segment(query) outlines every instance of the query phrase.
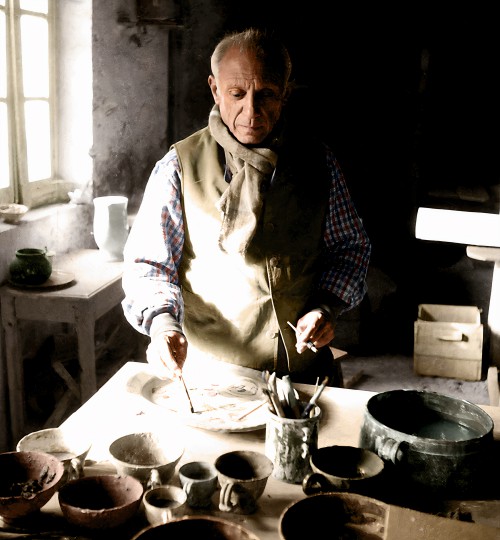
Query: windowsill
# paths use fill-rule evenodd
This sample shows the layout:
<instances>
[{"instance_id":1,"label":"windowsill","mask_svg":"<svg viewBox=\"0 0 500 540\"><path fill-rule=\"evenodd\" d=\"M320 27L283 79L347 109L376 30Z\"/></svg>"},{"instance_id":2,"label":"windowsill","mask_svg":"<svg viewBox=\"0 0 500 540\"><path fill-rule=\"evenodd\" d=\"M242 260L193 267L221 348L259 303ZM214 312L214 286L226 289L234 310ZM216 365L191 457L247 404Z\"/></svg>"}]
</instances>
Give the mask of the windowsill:
<instances>
[{"instance_id":1,"label":"windowsill","mask_svg":"<svg viewBox=\"0 0 500 540\"><path fill-rule=\"evenodd\" d=\"M53 217L57 217L63 214L75 212L78 208L85 205L77 205L69 203L59 203L32 209L29 210L21 219L18 223L14 224L4 222L0 222L0 234L26 227L30 227L31 224L35 224L42 220Z\"/></svg>"}]
</instances>

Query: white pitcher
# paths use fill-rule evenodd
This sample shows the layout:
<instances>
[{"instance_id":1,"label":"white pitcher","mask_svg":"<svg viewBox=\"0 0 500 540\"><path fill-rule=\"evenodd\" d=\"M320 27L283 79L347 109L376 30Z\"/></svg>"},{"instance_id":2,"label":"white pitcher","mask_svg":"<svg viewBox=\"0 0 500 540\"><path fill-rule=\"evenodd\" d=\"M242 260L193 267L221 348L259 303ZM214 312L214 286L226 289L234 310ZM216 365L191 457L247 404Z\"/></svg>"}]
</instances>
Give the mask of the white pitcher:
<instances>
[{"instance_id":1,"label":"white pitcher","mask_svg":"<svg viewBox=\"0 0 500 540\"><path fill-rule=\"evenodd\" d=\"M105 196L93 198L94 208L94 212L93 229L95 242L107 261L119 261L123 260L123 251L129 232L127 210L128 198L124 196Z\"/></svg>"}]
</instances>

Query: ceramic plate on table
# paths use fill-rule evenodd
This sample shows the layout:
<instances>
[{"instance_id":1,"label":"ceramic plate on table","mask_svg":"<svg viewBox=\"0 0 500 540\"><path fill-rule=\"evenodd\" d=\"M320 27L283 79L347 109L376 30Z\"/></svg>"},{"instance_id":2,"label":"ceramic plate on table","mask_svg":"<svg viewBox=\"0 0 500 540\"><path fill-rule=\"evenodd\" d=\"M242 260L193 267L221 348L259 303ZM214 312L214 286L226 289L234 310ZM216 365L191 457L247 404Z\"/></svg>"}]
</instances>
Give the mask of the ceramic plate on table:
<instances>
[{"instance_id":1,"label":"ceramic plate on table","mask_svg":"<svg viewBox=\"0 0 500 540\"><path fill-rule=\"evenodd\" d=\"M75 275L70 272L64 272L56 270L53 270L49 278L44 283L36 285L32 285L20 283L10 280L9 284L17 288L30 289L40 289L61 288L70 285L75 279Z\"/></svg>"},{"instance_id":2,"label":"ceramic plate on table","mask_svg":"<svg viewBox=\"0 0 500 540\"><path fill-rule=\"evenodd\" d=\"M264 428L266 424L266 405L267 401L262 391L264 384L260 376L260 372L253 370L245 370L253 374L244 374L232 373L228 375L220 376L215 375L212 380L207 380L204 376L203 381L184 377L195 413L191 413L187 397L181 382L176 380L162 380L150 374L137 374L128 384L128 391L139 394L154 404L177 413L182 416L187 425L212 431L223 432L237 432L258 430Z\"/></svg>"}]
</instances>

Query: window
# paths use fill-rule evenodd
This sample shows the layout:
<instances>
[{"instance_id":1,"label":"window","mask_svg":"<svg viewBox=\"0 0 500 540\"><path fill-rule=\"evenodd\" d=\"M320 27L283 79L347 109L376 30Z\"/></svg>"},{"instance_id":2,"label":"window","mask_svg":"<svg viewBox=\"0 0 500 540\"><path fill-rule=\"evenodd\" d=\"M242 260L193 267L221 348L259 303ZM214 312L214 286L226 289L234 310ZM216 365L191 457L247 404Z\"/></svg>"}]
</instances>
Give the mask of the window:
<instances>
[{"instance_id":1,"label":"window","mask_svg":"<svg viewBox=\"0 0 500 540\"><path fill-rule=\"evenodd\" d=\"M31 207L57 201L57 183L54 170L56 146L54 124L55 105L54 64L54 31L53 0L0 0L0 202L21 202Z\"/></svg>"}]
</instances>

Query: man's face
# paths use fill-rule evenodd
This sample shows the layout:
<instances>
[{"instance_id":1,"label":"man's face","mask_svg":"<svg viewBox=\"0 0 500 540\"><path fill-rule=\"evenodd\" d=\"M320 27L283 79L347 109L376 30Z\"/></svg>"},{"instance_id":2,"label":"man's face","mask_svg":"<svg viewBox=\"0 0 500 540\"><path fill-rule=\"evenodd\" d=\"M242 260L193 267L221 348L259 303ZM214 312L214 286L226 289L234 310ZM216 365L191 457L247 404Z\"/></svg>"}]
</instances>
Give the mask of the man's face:
<instances>
[{"instance_id":1,"label":"man's face","mask_svg":"<svg viewBox=\"0 0 500 540\"><path fill-rule=\"evenodd\" d=\"M260 145L270 133L278 120L281 113L283 102L283 90L276 81L272 81L266 74L261 63L253 54L233 48L228 51L220 63L218 77L210 76L208 81L216 104L219 106L221 118L236 139L241 143L247 145Z\"/></svg>"}]
</instances>

